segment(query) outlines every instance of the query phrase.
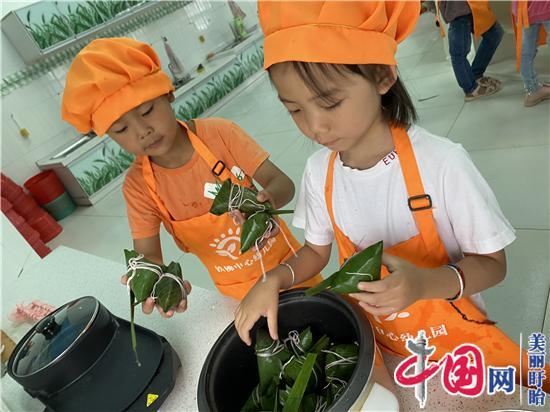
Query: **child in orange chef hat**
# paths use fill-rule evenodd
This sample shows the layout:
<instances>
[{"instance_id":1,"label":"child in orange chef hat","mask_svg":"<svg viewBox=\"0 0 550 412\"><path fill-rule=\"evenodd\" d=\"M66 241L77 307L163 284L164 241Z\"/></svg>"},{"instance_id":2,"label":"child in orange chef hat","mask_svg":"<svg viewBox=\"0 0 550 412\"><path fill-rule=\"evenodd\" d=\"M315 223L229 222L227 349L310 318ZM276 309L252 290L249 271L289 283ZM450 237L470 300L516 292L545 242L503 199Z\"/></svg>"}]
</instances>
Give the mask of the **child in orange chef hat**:
<instances>
[{"instance_id":1,"label":"child in orange chef hat","mask_svg":"<svg viewBox=\"0 0 550 412\"><path fill-rule=\"evenodd\" d=\"M473 343L483 350L487 366L515 366L520 377L520 358L523 362L523 381L527 382L527 355L519 356L521 349L487 318L479 293L503 280L506 272L505 248L515 239L514 229L503 215L493 193L461 145L432 134L415 124L417 114L397 71L395 56L397 45L413 31L419 12L419 3L412 1L259 1L259 14L264 36L265 67L282 102L303 134L324 147L308 159L293 224L305 229L306 245L285 262L293 268L297 282L306 281L328 264L332 244L336 243L341 263L355 253L380 240L384 242L382 280L358 283L362 292L351 295L368 314L380 347L393 354L408 356L407 339L418 336L421 329L430 335L430 344L437 348L430 359L436 362L463 342ZM255 284L236 311L235 325L244 343L251 344L249 331L261 315L267 315L271 337L277 339L278 291L290 286L283 267L277 267L268 273L266 282ZM550 382L547 378L543 388L548 391Z\"/></svg>"},{"instance_id":2,"label":"child in orange chef hat","mask_svg":"<svg viewBox=\"0 0 550 412\"><path fill-rule=\"evenodd\" d=\"M207 268L217 288L223 294L240 300L262 274L261 260L256 258L256 249L239 255L239 228L229 214L215 216L209 213L219 178L252 187L254 180L264 188L256 196L259 202L269 201L277 208L292 200L294 192L293 182L268 159L269 155L237 125L227 120L214 118L181 122L176 119L171 104L174 100L173 86L168 76L161 70L158 56L149 45L129 38L105 38L92 41L74 59L68 73L62 101L62 117L79 131L85 133L92 130L99 136L106 134L124 149L137 156L126 176L122 190L127 204L128 216L135 250L149 260L162 264L163 260L159 232L161 222L183 251L195 254ZM299 246L281 220L281 231L268 240L269 250L260 251L266 269L271 270ZM143 310L149 314L153 309L154 301L150 297L143 305ZM187 304L184 299L174 310L184 311ZM172 316L174 309L164 313L159 309L162 315Z\"/></svg>"}]
</instances>

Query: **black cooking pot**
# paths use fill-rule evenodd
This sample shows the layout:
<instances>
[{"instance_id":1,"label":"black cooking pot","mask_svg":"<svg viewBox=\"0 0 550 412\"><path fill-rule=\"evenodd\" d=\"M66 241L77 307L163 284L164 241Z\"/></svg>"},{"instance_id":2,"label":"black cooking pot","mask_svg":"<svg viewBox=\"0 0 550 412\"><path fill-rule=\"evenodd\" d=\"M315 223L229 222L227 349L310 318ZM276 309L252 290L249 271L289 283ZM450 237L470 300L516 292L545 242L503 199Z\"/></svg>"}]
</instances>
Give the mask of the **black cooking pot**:
<instances>
[{"instance_id":1,"label":"black cooking pot","mask_svg":"<svg viewBox=\"0 0 550 412\"><path fill-rule=\"evenodd\" d=\"M346 388L338 399L330 407L329 411L344 411L358 409L364 402L369 389L369 378L373 367L374 353L374 337L371 325L361 309L354 309L355 304L331 293L325 292L315 296L307 297L303 294L304 289L295 289L281 293L279 302L278 317L279 336L285 336L290 330L303 330L310 325L315 340L325 334L334 342L344 343L359 342L359 351L358 362ZM259 381L256 357L253 346L248 347L240 339L232 322L217 340L206 359L200 374L197 397L199 410L213 412L239 411ZM255 326L250 336L255 336L254 330L259 327L266 328L266 319L262 318Z\"/></svg>"},{"instance_id":2,"label":"black cooking pot","mask_svg":"<svg viewBox=\"0 0 550 412\"><path fill-rule=\"evenodd\" d=\"M151 331L136 325L137 349L140 365L136 361L131 345L130 323L113 315L94 297L83 297L66 304L37 323L17 344L8 362L8 374L24 387L25 391L45 404L50 411L99 411L156 410L174 387L176 370L181 364L179 358L165 339ZM151 407L147 409L147 394L158 395Z\"/></svg>"}]
</instances>

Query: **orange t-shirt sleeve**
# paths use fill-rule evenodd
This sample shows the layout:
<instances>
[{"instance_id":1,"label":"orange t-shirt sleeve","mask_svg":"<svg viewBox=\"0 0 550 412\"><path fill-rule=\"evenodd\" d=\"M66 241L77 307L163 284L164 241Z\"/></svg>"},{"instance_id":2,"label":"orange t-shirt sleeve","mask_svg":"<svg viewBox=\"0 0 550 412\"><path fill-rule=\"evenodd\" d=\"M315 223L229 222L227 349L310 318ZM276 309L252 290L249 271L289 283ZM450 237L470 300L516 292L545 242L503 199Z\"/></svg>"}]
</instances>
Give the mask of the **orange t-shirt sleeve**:
<instances>
[{"instance_id":1,"label":"orange t-shirt sleeve","mask_svg":"<svg viewBox=\"0 0 550 412\"><path fill-rule=\"evenodd\" d=\"M131 232L133 239L141 239L157 235L159 234L161 220L154 202L149 193L142 176L141 169L134 164L125 179L123 186L123 194L126 202L128 219Z\"/></svg>"},{"instance_id":2,"label":"orange t-shirt sleeve","mask_svg":"<svg viewBox=\"0 0 550 412\"><path fill-rule=\"evenodd\" d=\"M240 169L244 171L246 175L253 177L260 166L269 157L269 153L262 148L259 144L238 125L230 121L220 119L218 127L220 136L224 142L229 152L236 162Z\"/></svg>"}]
</instances>

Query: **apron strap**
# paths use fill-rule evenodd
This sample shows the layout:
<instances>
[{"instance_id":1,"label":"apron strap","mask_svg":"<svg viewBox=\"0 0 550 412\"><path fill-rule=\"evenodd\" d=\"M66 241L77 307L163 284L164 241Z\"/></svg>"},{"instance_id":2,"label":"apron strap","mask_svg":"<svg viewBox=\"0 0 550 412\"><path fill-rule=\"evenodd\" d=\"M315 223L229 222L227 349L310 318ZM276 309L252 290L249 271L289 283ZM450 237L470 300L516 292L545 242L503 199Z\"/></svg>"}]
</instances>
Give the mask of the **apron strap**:
<instances>
[{"instance_id":1,"label":"apron strap","mask_svg":"<svg viewBox=\"0 0 550 412\"><path fill-rule=\"evenodd\" d=\"M333 151L330 155L326 178L324 191L325 195L325 199L335 238L338 248L339 262L341 266L344 262L344 261L353 255L356 251L355 245L351 241L340 229L335 222L333 207L333 186L334 162L338 153Z\"/></svg>"},{"instance_id":2,"label":"apron strap","mask_svg":"<svg viewBox=\"0 0 550 412\"><path fill-rule=\"evenodd\" d=\"M174 220L172 216L164 204L162 200L158 195L156 189L156 184L152 167L151 163L148 156L140 156L143 170L143 175L146 185L151 196L155 202L159 210L163 216L163 221L169 224L170 221Z\"/></svg>"},{"instance_id":3,"label":"apron strap","mask_svg":"<svg viewBox=\"0 0 550 412\"><path fill-rule=\"evenodd\" d=\"M212 153L204 143L188 126L185 122L177 121L186 131L193 148L197 153L206 163L211 170L213 174L223 180L231 179L235 183L241 183L230 171L225 163L212 154ZM156 184L152 167L151 162L148 156L140 156L143 169L143 176L150 193L161 213L167 221L175 220L166 207L164 203L157 193ZM248 176L245 176L244 181L251 186L251 182Z\"/></svg>"},{"instance_id":4,"label":"apron strap","mask_svg":"<svg viewBox=\"0 0 550 412\"><path fill-rule=\"evenodd\" d=\"M188 126L185 122L178 122L187 130L187 135L194 149L207 164L211 170L213 174L223 180L232 179L233 175L227 167L224 162L215 157L212 153L204 143Z\"/></svg>"},{"instance_id":5,"label":"apron strap","mask_svg":"<svg viewBox=\"0 0 550 412\"><path fill-rule=\"evenodd\" d=\"M439 236L433 216L431 197L425 192L413 148L406 130L402 128L392 128L392 135L395 147L401 167L408 194L408 206L412 213L420 234L429 250L433 250L439 247L442 243Z\"/></svg>"},{"instance_id":6,"label":"apron strap","mask_svg":"<svg viewBox=\"0 0 550 412\"><path fill-rule=\"evenodd\" d=\"M408 206L411 211L420 235L428 249L426 250L436 250L442 244L433 218L431 197L425 193L423 185L412 146L408 135L405 129L401 128L392 128L391 131L395 149L398 156L406 186L408 195ZM325 198L329 214L337 242L340 247L347 243L351 243L344 233L340 230L336 224L334 216L332 197L332 193L334 168L334 162L338 152L333 152L330 157L325 184ZM343 251L347 255L351 250ZM340 241L347 238L348 242Z\"/></svg>"}]
</instances>

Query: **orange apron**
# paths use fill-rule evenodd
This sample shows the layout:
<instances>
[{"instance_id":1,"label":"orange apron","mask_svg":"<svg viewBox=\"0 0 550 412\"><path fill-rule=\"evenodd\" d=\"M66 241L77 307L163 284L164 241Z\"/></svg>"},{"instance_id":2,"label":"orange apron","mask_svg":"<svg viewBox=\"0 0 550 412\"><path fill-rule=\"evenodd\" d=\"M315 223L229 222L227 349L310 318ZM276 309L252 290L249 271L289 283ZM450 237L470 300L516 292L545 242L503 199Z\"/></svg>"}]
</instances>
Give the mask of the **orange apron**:
<instances>
[{"instance_id":1,"label":"orange apron","mask_svg":"<svg viewBox=\"0 0 550 412\"><path fill-rule=\"evenodd\" d=\"M517 3L517 16L518 17L514 18L511 8L512 19L515 36L516 44L516 71L519 72L521 63L522 37L523 33L523 28L529 28L528 5L527 0L519 0ZM541 25L539 31L537 42L537 45L542 45L546 44L547 40L547 34L545 30L543 25Z\"/></svg>"},{"instance_id":2,"label":"orange apron","mask_svg":"<svg viewBox=\"0 0 550 412\"><path fill-rule=\"evenodd\" d=\"M494 25L497 20L489 5L489 0L468 0L468 4L472 11L474 26L474 34L477 38L481 36L486 32Z\"/></svg>"},{"instance_id":3,"label":"orange apron","mask_svg":"<svg viewBox=\"0 0 550 412\"><path fill-rule=\"evenodd\" d=\"M243 254L239 254L240 236L240 226L235 225L229 213L219 216L208 213L186 220L174 220L156 191L156 184L150 160L146 155L141 158L143 169L143 176L150 193L162 215L162 220L166 228L181 249L196 255L206 267L219 291L223 294L241 300L262 274L260 260L257 253L252 249ZM301 246L291 233L283 220L279 218L281 233L270 239L261 251L263 263L266 271L272 269L292 255L292 251L286 242L284 236L288 239L294 250L298 250ZM190 130L186 124L179 122L185 129L193 147L202 159L206 162L213 172L211 184L215 182L217 176L223 180L230 179L235 183L243 184L229 171L235 164L225 165L215 157L201 140ZM315 277L295 287L311 286L322 280L319 274ZM246 183L251 186L251 180L245 176Z\"/></svg>"},{"instance_id":4,"label":"orange apron","mask_svg":"<svg viewBox=\"0 0 550 412\"><path fill-rule=\"evenodd\" d=\"M445 300L432 299L418 301L402 311L383 318L367 314L375 332L377 342L384 350L399 356L411 356L405 345L407 338L416 338L418 331L423 330L430 339L428 344L436 346L436 350L430 360L437 361L463 343L474 343L483 351L487 366L501 367L513 365L519 373L519 358L520 348L499 329L493 325L468 322ZM449 263L449 258L444 245L438 234L431 207L413 211L413 215L419 234L407 240L385 249L384 252L405 259L419 267L434 268ZM425 193L412 146L407 133L404 129L391 129L395 149L398 155L410 202L416 208L427 207ZM356 247L336 225L333 211L332 196L334 161L338 153L334 152L330 157L325 186L325 199L338 247L340 264L357 252ZM487 320L483 312L466 296L454 303L468 319L480 321ZM527 353L522 351L523 381L527 383ZM543 388L547 393L550 388L550 379L546 379ZM382 267L382 278L388 275L387 268ZM550 376L550 365L546 365L546 376ZM416 207L412 202L416 200L420 201Z\"/></svg>"},{"instance_id":5,"label":"orange apron","mask_svg":"<svg viewBox=\"0 0 550 412\"><path fill-rule=\"evenodd\" d=\"M492 27L496 21L496 17L490 8L488 0L468 0L468 4L472 12L474 27L474 36L479 37ZM436 1L436 14L435 12L436 20L439 24L440 36L445 38L445 31L439 16L439 1Z\"/></svg>"}]
</instances>

